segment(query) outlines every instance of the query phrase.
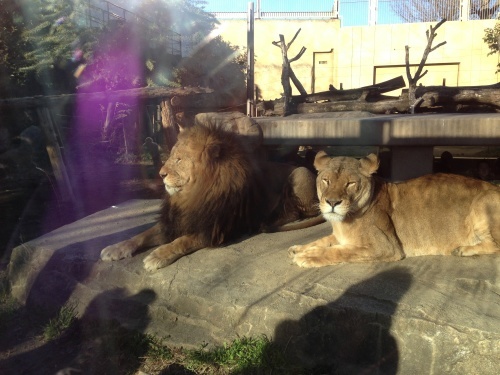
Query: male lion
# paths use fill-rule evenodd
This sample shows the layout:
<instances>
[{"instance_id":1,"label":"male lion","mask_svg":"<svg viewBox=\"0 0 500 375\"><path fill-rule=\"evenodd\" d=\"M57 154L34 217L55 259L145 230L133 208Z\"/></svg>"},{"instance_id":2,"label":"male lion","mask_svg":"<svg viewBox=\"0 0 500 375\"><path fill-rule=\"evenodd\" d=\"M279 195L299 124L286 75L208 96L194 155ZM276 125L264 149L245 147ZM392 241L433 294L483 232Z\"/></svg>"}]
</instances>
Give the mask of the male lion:
<instances>
[{"instance_id":1,"label":"male lion","mask_svg":"<svg viewBox=\"0 0 500 375\"><path fill-rule=\"evenodd\" d=\"M314 175L307 168L259 161L252 149L245 144L241 136L216 126L204 126L196 125L179 134L178 140L160 171L167 192L162 207L158 224L138 235L117 244L103 248L100 259L107 261L130 257L137 251L143 248L159 246L144 259L144 267L151 271L167 266L183 256L205 247L215 247L242 236L266 228L289 230L313 225L324 221L318 209ZM304 221L282 226L302 218L312 218Z\"/></svg>"},{"instance_id":2,"label":"male lion","mask_svg":"<svg viewBox=\"0 0 500 375\"><path fill-rule=\"evenodd\" d=\"M500 253L500 188L489 183L457 175L443 174L428 175L397 184L384 182L373 175L379 167L378 156L371 154L361 160L345 157L330 158L324 151L317 153L314 164L319 173L316 182L320 209L324 217L332 224L333 234L308 244L293 246L288 250L296 265L304 267L317 267L344 262L393 261L413 256L430 255L450 255L467 256Z\"/></svg>"}]
</instances>

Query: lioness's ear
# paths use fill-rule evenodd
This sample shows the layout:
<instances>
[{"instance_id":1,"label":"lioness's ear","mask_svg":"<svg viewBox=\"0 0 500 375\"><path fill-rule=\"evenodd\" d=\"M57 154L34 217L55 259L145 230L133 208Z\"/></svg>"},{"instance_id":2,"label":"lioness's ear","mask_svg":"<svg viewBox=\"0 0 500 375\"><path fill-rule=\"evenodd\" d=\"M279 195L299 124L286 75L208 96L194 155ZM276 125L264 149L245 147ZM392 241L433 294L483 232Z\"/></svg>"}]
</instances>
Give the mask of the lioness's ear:
<instances>
[{"instance_id":1,"label":"lioness's ear","mask_svg":"<svg viewBox=\"0 0 500 375\"><path fill-rule=\"evenodd\" d=\"M320 151L316 154L314 162L314 166L318 172L324 169L328 166L328 164L331 159L327 154L325 151Z\"/></svg>"},{"instance_id":2,"label":"lioness's ear","mask_svg":"<svg viewBox=\"0 0 500 375\"><path fill-rule=\"evenodd\" d=\"M379 161L378 156L372 153L367 156L367 157L360 159L361 171L369 175L373 174L374 173L378 170L379 165Z\"/></svg>"}]
</instances>

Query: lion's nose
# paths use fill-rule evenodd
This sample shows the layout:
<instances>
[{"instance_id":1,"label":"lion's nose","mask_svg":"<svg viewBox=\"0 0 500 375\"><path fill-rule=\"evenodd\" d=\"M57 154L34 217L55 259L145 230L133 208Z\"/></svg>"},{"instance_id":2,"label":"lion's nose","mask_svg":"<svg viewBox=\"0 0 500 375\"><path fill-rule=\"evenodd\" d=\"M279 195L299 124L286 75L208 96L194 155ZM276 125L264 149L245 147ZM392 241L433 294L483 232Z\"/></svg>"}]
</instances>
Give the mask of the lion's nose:
<instances>
[{"instance_id":1,"label":"lion's nose","mask_svg":"<svg viewBox=\"0 0 500 375\"><path fill-rule=\"evenodd\" d=\"M168 174L160 170L159 174L162 179L166 177L167 175Z\"/></svg>"},{"instance_id":2,"label":"lion's nose","mask_svg":"<svg viewBox=\"0 0 500 375\"><path fill-rule=\"evenodd\" d=\"M333 208L340 204L343 201L339 200L326 199L326 202Z\"/></svg>"}]
</instances>

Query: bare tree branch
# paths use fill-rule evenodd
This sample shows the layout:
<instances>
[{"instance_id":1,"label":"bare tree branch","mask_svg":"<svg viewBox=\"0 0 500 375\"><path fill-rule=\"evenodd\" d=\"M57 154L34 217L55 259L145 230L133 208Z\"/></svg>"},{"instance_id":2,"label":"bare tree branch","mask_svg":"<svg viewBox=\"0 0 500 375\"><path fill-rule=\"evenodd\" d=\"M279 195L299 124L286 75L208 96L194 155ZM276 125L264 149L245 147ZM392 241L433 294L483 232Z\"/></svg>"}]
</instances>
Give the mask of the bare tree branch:
<instances>
[{"instance_id":1,"label":"bare tree branch","mask_svg":"<svg viewBox=\"0 0 500 375\"><path fill-rule=\"evenodd\" d=\"M294 41L300 32L301 30L301 28L299 28L290 42L288 43L287 48L287 49L290 48L291 45Z\"/></svg>"},{"instance_id":2,"label":"bare tree branch","mask_svg":"<svg viewBox=\"0 0 500 375\"><path fill-rule=\"evenodd\" d=\"M299 59L303 55L306 50L306 48L304 47L302 47L301 50L294 58L290 59L289 60L290 63L295 61Z\"/></svg>"},{"instance_id":3,"label":"bare tree branch","mask_svg":"<svg viewBox=\"0 0 500 375\"><path fill-rule=\"evenodd\" d=\"M288 50L290 46L296 38L299 33L301 29L299 29L295 34L291 42L286 44L283 34L279 34L280 40L278 41L273 41L272 44L278 47L280 47L282 55L282 69L281 80L284 92L283 93L284 98L283 115L287 115L290 114L290 106L292 95L292 89L290 84L290 80L292 81L302 96L303 95L307 95L307 93L303 86L298 79L290 66L291 62L293 62L297 60L303 55L307 48L302 47L300 51L294 58L290 59L287 57Z\"/></svg>"},{"instance_id":4,"label":"bare tree branch","mask_svg":"<svg viewBox=\"0 0 500 375\"><path fill-rule=\"evenodd\" d=\"M417 103L415 94L417 83L426 73L427 75L427 70L422 73L426 63L428 56L431 52L444 45L446 41L440 43L434 47L432 46L434 39L437 35L436 30L447 20L443 18L442 20L437 23L433 28L432 24L426 32L427 44L425 48L420 62L414 76L412 76L410 71L409 56L409 45L405 46L405 56L406 74L408 79L409 89L408 91L410 107L412 114L420 102L419 100Z\"/></svg>"},{"instance_id":5,"label":"bare tree branch","mask_svg":"<svg viewBox=\"0 0 500 375\"><path fill-rule=\"evenodd\" d=\"M435 50L443 45L444 45L448 42L445 41L440 43L439 44L432 48L431 48L429 52L431 52Z\"/></svg>"}]
</instances>

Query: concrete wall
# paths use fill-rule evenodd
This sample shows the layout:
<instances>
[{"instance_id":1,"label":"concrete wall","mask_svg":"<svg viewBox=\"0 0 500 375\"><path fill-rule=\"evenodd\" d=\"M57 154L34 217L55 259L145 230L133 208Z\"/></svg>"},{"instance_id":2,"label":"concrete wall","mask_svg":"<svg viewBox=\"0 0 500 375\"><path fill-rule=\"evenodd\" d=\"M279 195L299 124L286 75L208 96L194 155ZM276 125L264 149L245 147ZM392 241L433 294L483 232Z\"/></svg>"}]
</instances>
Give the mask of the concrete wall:
<instances>
[{"instance_id":1,"label":"concrete wall","mask_svg":"<svg viewBox=\"0 0 500 375\"><path fill-rule=\"evenodd\" d=\"M255 82L260 91L262 99L275 99L281 97L282 89L280 79L282 58L280 49L271 43L280 39L278 34L283 34L288 44L300 27L301 31L292 45L288 54L289 58L294 57L303 45L308 50L298 61L292 63L292 68L308 93L327 90L330 83L338 89L342 83L344 89L356 88L395 77L401 73L406 80L405 67L405 45L410 45L410 64L418 65L427 42L425 33L433 23L420 23L351 27L340 27L340 21L335 19L324 20L255 20ZM497 83L500 79L500 74L495 74L499 58L498 54L488 56L488 47L483 41L484 29L494 27L496 20L465 21L448 21L439 28L433 45L446 41L447 43L431 53L427 61L429 73L419 82L425 85L442 85L444 79L447 86L485 85ZM246 20L221 20L217 30L224 39L234 45L246 47Z\"/></svg>"}]
</instances>

